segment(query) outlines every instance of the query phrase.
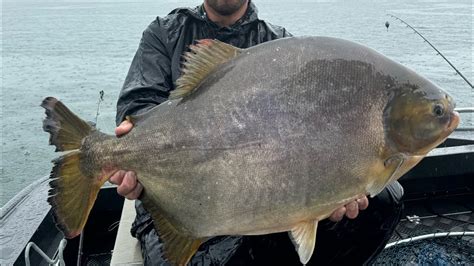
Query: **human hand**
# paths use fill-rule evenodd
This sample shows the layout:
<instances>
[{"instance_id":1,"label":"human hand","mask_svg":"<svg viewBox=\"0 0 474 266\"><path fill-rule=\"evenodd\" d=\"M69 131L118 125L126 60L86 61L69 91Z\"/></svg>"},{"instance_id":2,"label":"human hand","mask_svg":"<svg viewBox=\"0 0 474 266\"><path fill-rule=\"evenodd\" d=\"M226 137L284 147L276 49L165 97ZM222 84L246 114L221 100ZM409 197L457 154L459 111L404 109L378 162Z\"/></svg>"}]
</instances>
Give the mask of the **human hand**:
<instances>
[{"instance_id":1,"label":"human hand","mask_svg":"<svg viewBox=\"0 0 474 266\"><path fill-rule=\"evenodd\" d=\"M136 173L132 171L118 170L110 177L109 181L114 184L118 185L117 189L117 193L131 200L137 199L143 191L143 186L138 182L137 178ZM115 129L115 133L117 137L121 137L131 131L134 125L129 121L125 120Z\"/></svg>"},{"instance_id":2,"label":"human hand","mask_svg":"<svg viewBox=\"0 0 474 266\"><path fill-rule=\"evenodd\" d=\"M365 196L358 199L348 203L342 207L339 208L333 212L329 218L331 221L336 222L341 221L345 214L345 216L350 219L354 219L358 216L359 212L359 210L365 210L368 206L369 202L367 197Z\"/></svg>"},{"instance_id":3,"label":"human hand","mask_svg":"<svg viewBox=\"0 0 474 266\"><path fill-rule=\"evenodd\" d=\"M115 133L117 137L120 137L130 132L132 129L134 125L128 120L124 120L117 128L116 126Z\"/></svg>"}]
</instances>

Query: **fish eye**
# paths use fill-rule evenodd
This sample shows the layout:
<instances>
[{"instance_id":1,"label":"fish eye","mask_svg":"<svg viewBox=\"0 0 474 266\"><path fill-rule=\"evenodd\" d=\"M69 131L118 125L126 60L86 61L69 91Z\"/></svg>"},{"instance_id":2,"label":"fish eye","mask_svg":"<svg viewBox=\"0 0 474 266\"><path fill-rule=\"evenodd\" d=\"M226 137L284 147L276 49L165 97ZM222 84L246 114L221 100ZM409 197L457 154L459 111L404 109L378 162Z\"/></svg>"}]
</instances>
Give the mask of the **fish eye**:
<instances>
[{"instance_id":1,"label":"fish eye","mask_svg":"<svg viewBox=\"0 0 474 266\"><path fill-rule=\"evenodd\" d=\"M444 115L444 109L443 105L439 104L435 104L433 108L433 113L435 116L440 117Z\"/></svg>"}]
</instances>

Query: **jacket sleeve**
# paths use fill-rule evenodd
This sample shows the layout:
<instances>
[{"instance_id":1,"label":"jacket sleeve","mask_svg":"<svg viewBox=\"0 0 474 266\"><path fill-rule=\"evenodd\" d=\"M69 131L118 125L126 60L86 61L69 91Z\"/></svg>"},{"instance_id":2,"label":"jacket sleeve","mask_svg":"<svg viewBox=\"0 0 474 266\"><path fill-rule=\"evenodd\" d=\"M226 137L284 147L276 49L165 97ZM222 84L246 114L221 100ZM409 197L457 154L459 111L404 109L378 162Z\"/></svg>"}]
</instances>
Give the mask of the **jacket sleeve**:
<instances>
[{"instance_id":1,"label":"jacket sleeve","mask_svg":"<svg viewBox=\"0 0 474 266\"><path fill-rule=\"evenodd\" d=\"M283 27L266 22L265 21L266 27L269 30L272 35L272 40L286 37L292 37L293 35Z\"/></svg>"},{"instance_id":2,"label":"jacket sleeve","mask_svg":"<svg viewBox=\"0 0 474 266\"><path fill-rule=\"evenodd\" d=\"M170 91L173 87L171 76L171 63L169 54L165 44L162 40L167 40L164 31L160 25L159 18L149 25L143 33L138 49L133 59L128 73L118 99L117 106L116 123L119 124L124 120L126 116L141 113L167 100Z\"/></svg>"}]
</instances>

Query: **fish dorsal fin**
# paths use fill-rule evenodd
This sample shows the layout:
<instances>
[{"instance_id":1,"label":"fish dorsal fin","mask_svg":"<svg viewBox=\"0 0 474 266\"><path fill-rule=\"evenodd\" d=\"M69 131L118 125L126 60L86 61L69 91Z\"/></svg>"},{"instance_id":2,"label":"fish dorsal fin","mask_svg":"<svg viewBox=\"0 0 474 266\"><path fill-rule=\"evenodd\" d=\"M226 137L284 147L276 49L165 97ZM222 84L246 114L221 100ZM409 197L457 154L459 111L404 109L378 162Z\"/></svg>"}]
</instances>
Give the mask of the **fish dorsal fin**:
<instances>
[{"instance_id":1,"label":"fish dorsal fin","mask_svg":"<svg viewBox=\"0 0 474 266\"><path fill-rule=\"evenodd\" d=\"M398 171L403 164L405 160L405 156L399 153L394 155L390 157L384 161L384 166L385 168L381 176L377 178L377 182L371 183L367 189L367 193L372 197L373 197L380 193L385 187L389 183L394 180Z\"/></svg>"},{"instance_id":2,"label":"fish dorsal fin","mask_svg":"<svg viewBox=\"0 0 474 266\"><path fill-rule=\"evenodd\" d=\"M302 264L307 264L311 257L313 253L315 245L316 239L316 234L318 222L316 219L312 221L307 221L297 224L289 233L291 239L298 253L300 260Z\"/></svg>"},{"instance_id":3,"label":"fish dorsal fin","mask_svg":"<svg viewBox=\"0 0 474 266\"><path fill-rule=\"evenodd\" d=\"M181 98L193 92L206 77L220 65L230 60L240 54L242 50L233 46L217 40L205 39L197 41L196 45L190 45L190 51L185 53L184 57L185 61L183 67L181 77L176 82L176 89L170 93L170 99L174 99Z\"/></svg>"},{"instance_id":4,"label":"fish dorsal fin","mask_svg":"<svg viewBox=\"0 0 474 266\"><path fill-rule=\"evenodd\" d=\"M164 258L172 265L186 265L198 249L201 244L207 240L205 239L199 239L193 237L174 226L169 220L162 215L144 191L141 198L145 208L151 215L154 223L155 228L160 240L163 244Z\"/></svg>"}]
</instances>

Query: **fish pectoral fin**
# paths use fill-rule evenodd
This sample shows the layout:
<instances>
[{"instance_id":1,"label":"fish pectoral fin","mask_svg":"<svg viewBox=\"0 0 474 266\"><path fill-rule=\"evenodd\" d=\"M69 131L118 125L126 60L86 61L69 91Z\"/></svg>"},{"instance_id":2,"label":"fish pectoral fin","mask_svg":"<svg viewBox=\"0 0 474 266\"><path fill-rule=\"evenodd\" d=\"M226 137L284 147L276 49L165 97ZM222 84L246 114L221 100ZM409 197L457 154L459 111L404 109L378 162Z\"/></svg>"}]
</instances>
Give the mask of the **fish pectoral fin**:
<instances>
[{"instance_id":1,"label":"fish pectoral fin","mask_svg":"<svg viewBox=\"0 0 474 266\"><path fill-rule=\"evenodd\" d=\"M304 264L308 263L313 253L315 245L316 239L316 235L318 220L311 221L307 221L297 224L289 233L290 237L298 253L301 263Z\"/></svg>"},{"instance_id":2,"label":"fish pectoral fin","mask_svg":"<svg viewBox=\"0 0 474 266\"><path fill-rule=\"evenodd\" d=\"M176 82L176 89L170 92L169 99L176 99L184 97L192 93L210 73L216 69L222 64L230 60L240 54L242 50L241 49L217 40L205 39L198 41L196 45L190 45L190 51L185 53L184 57L185 61L182 71L183 73Z\"/></svg>"},{"instance_id":3,"label":"fish pectoral fin","mask_svg":"<svg viewBox=\"0 0 474 266\"><path fill-rule=\"evenodd\" d=\"M198 239L193 237L185 232L177 229L168 219L164 217L146 195L145 190L141 198L145 208L151 215L154 223L155 229L163 245L164 257L171 265L186 265L199 248L201 244L208 239Z\"/></svg>"},{"instance_id":4,"label":"fish pectoral fin","mask_svg":"<svg viewBox=\"0 0 474 266\"><path fill-rule=\"evenodd\" d=\"M378 178L376 182L372 183L370 187L368 187L367 191L371 198L380 193L385 187L387 184L394 180L397 175L398 170L399 170L405 161L406 155L399 153L390 157L384 161L384 166L385 168L382 175Z\"/></svg>"}]
</instances>

